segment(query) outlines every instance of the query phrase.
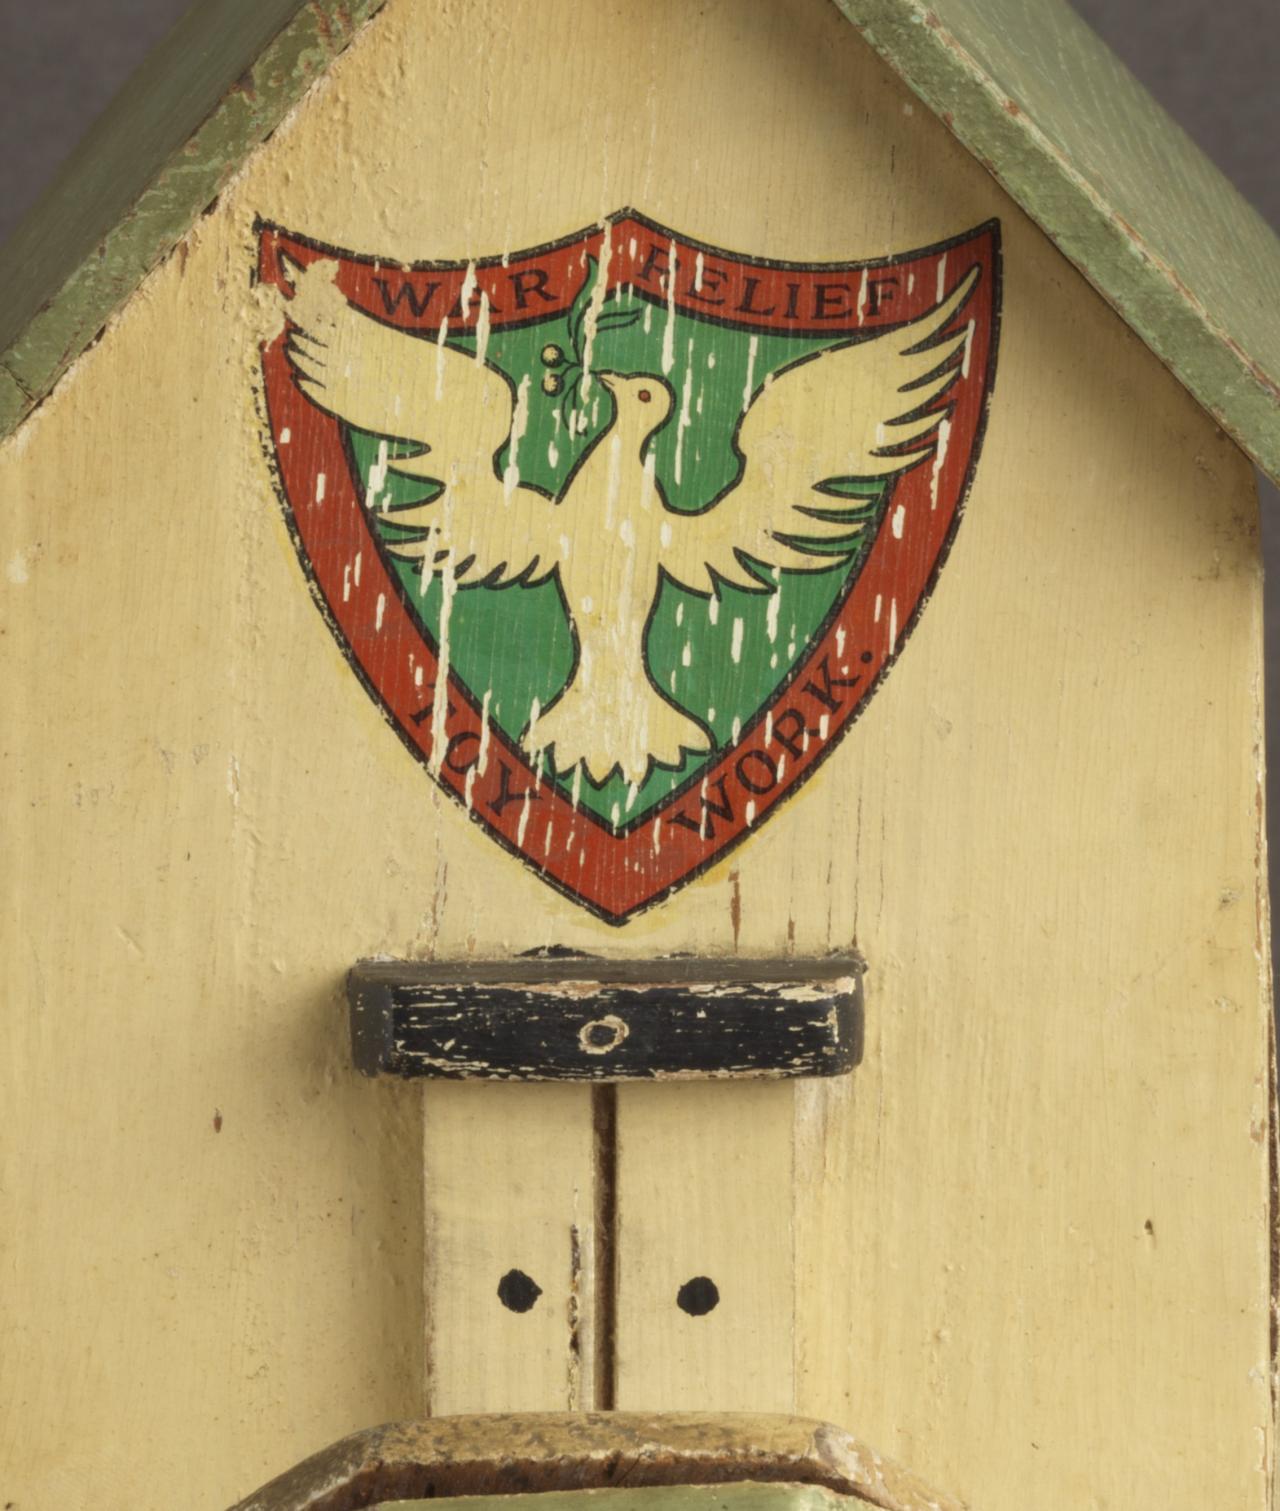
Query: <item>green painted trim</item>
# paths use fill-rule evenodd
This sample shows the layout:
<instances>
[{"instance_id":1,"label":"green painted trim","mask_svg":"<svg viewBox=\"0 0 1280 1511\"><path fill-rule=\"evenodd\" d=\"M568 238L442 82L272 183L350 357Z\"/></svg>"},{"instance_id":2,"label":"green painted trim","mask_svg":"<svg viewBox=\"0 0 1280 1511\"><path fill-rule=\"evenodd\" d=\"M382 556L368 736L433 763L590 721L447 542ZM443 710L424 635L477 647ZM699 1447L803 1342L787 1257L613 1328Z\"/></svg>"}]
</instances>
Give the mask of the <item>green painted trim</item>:
<instances>
[{"instance_id":1,"label":"green painted trim","mask_svg":"<svg viewBox=\"0 0 1280 1511\"><path fill-rule=\"evenodd\" d=\"M14 430L31 406L31 399L12 376L0 366L0 438Z\"/></svg>"},{"instance_id":2,"label":"green painted trim","mask_svg":"<svg viewBox=\"0 0 1280 1511\"><path fill-rule=\"evenodd\" d=\"M242 164L385 0L197 0L195 5L139 69L0 252L0 285L7 293L0 315L0 438L12 431L96 336L151 269L173 249Z\"/></svg>"},{"instance_id":3,"label":"green painted trim","mask_svg":"<svg viewBox=\"0 0 1280 1511\"><path fill-rule=\"evenodd\" d=\"M599 1488L503 1495L482 1495L419 1500L378 1502L380 1511L848 1511L864 1503L860 1497L844 1496L819 1486L768 1482L732 1482L718 1485L675 1485L632 1488Z\"/></svg>"},{"instance_id":4,"label":"green painted trim","mask_svg":"<svg viewBox=\"0 0 1280 1511\"><path fill-rule=\"evenodd\" d=\"M1263 469L1280 482L1280 239L1063 0L833 0L847 19L990 172L1214 418Z\"/></svg>"}]
</instances>

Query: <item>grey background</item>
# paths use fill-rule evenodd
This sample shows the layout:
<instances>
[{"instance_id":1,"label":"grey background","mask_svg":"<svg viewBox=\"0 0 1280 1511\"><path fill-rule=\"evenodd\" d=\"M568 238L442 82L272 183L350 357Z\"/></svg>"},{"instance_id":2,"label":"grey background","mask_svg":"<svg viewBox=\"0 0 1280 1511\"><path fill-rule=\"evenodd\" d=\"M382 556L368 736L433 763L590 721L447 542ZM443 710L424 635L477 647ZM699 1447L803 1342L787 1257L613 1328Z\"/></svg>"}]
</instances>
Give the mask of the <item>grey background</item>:
<instances>
[{"instance_id":1,"label":"grey background","mask_svg":"<svg viewBox=\"0 0 1280 1511\"><path fill-rule=\"evenodd\" d=\"M1074 0L1077 9L1274 226L1280 230L1280 87L1280 0ZM187 7L187 0L47 0L39 7L0 0L0 132L9 149L0 158L0 241L7 234L141 58ZM1267 566L1268 750L1280 752L1280 493L1262 481L1263 548ZM1268 807L1274 890L1280 869L1280 757L1271 762Z\"/></svg>"}]
</instances>

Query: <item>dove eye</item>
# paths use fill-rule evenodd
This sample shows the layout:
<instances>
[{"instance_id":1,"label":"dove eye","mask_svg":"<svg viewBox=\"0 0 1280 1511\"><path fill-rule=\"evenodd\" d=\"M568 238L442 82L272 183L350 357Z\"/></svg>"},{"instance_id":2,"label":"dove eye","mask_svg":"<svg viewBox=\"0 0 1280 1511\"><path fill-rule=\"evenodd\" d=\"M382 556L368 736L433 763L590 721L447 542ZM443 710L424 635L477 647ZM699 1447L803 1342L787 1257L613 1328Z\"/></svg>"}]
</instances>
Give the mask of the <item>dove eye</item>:
<instances>
[{"instance_id":1,"label":"dove eye","mask_svg":"<svg viewBox=\"0 0 1280 1511\"><path fill-rule=\"evenodd\" d=\"M637 396L640 402L647 403L651 401L652 395L649 389L645 388L638 391Z\"/></svg>"}]
</instances>

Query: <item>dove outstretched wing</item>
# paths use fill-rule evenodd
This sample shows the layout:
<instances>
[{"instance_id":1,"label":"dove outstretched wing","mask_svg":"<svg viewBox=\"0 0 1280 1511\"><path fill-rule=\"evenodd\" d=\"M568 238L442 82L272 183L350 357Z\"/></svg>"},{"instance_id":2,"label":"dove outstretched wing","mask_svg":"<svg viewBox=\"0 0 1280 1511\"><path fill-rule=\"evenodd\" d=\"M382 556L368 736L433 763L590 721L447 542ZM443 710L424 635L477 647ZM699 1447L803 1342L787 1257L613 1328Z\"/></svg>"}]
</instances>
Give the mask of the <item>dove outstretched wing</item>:
<instances>
[{"instance_id":1,"label":"dove outstretched wing","mask_svg":"<svg viewBox=\"0 0 1280 1511\"><path fill-rule=\"evenodd\" d=\"M434 485L432 497L419 503L376 512L396 529L383 537L392 555L422 563L424 573L443 573L491 584L541 580L556 570L556 542L550 526L555 509L545 495L520 484L515 463L526 411L523 398L503 375L472 356L383 323L350 304L335 282L338 264L323 259L303 268L287 261L285 269L296 289L283 308L291 327L286 348L299 387L313 404L347 424L388 440L384 466L390 472ZM498 474L498 453L510 442L505 477Z\"/></svg>"},{"instance_id":2,"label":"dove outstretched wing","mask_svg":"<svg viewBox=\"0 0 1280 1511\"><path fill-rule=\"evenodd\" d=\"M981 276L975 265L946 299L915 321L796 361L776 373L756 394L739 422L734 445L743 460L738 480L714 505L697 515L667 515L670 543L663 551L662 568L679 584L701 593L718 592L718 580L756 591L774 586L777 569L812 572L830 567L839 557L842 543L855 550L860 529L849 496L830 489L833 482L887 479L922 462L934 452L951 406L943 401L961 373L973 322L955 327Z\"/></svg>"}]
</instances>

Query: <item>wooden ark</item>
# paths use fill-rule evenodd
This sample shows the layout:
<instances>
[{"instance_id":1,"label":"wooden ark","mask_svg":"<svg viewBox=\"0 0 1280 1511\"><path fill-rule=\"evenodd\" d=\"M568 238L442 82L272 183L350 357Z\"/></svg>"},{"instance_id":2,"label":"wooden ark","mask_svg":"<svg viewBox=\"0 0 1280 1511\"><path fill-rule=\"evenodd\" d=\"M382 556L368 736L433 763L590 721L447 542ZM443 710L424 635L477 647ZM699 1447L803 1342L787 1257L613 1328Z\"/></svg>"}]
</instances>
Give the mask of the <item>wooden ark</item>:
<instances>
[{"instance_id":1,"label":"wooden ark","mask_svg":"<svg viewBox=\"0 0 1280 1511\"><path fill-rule=\"evenodd\" d=\"M1261 581L1252 459L1280 473L1280 245L1070 12L1050 0L652 0L208 0L153 57L0 258L6 994L0 1076L0 1504L16 1511L222 1509L331 1442L350 1495L419 1494L608 1489L625 1461L645 1484L794 1481L792 1504L1267 1511L1274 1477L1274 1121L1262 774ZM910 1469L901 1477L830 1429L719 1413L827 1420ZM458 1447L523 1467L505 1478L458 1472ZM252 1505L321 1506L297 1476Z\"/></svg>"}]
</instances>

